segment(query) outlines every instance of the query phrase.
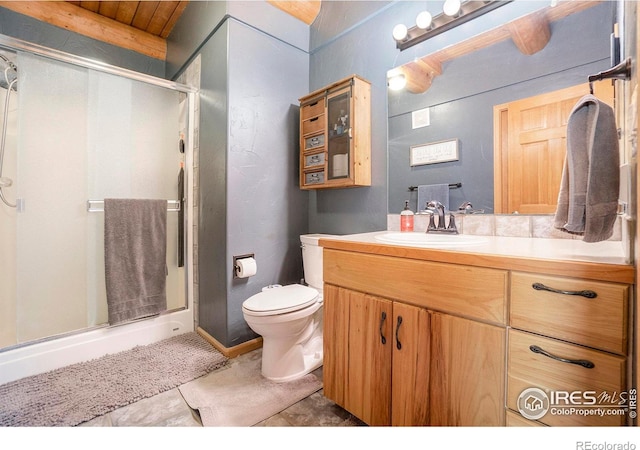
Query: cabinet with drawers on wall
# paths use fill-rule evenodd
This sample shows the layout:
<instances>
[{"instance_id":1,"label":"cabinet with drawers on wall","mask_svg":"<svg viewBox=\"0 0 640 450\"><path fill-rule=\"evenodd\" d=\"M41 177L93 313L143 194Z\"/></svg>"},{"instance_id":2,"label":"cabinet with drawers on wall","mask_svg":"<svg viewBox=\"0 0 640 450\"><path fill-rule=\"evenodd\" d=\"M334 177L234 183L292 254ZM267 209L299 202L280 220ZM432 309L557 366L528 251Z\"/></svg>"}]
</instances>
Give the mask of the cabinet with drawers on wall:
<instances>
[{"instance_id":1,"label":"cabinet with drawers on wall","mask_svg":"<svg viewBox=\"0 0 640 450\"><path fill-rule=\"evenodd\" d=\"M315 91L300 99L300 189L340 188L362 186L371 186L370 148L371 144L371 103L370 98L371 88L369 82L355 75Z\"/></svg>"}]
</instances>

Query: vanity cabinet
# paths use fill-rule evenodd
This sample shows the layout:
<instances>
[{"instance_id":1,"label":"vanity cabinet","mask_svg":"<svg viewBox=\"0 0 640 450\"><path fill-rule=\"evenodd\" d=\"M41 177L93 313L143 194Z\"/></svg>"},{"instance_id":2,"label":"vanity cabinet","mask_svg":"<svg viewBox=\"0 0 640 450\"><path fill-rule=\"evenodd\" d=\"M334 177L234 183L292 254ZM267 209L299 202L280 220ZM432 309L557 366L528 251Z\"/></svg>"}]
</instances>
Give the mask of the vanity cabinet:
<instances>
[{"instance_id":1,"label":"vanity cabinet","mask_svg":"<svg viewBox=\"0 0 640 450\"><path fill-rule=\"evenodd\" d=\"M325 330L324 340L325 352L323 374L325 395L371 426L399 425L428 425L429 369L429 315L426 310L364 293L326 284L324 292Z\"/></svg>"},{"instance_id":2,"label":"vanity cabinet","mask_svg":"<svg viewBox=\"0 0 640 450\"><path fill-rule=\"evenodd\" d=\"M511 276L511 305L508 356L508 383L507 406L516 413L519 409L518 398L526 388L536 387L546 392L575 392L578 397L556 401L553 406L560 410L578 407L587 410L600 407L606 414L556 414L549 412L537 420L546 425L581 426L625 425L627 414L607 414L619 405L628 388L626 380L627 353L629 285L574 278L557 277L540 274L513 272ZM594 405L592 399L580 397L587 391L598 398Z\"/></svg>"},{"instance_id":3,"label":"vanity cabinet","mask_svg":"<svg viewBox=\"0 0 640 450\"><path fill-rule=\"evenodd\" d=\"M371 176L370 150L371 144L371 87L368 81L354 75L308 94L300 99L300 189L340 188L362 186L371 186Z\"/></svg>"},{"instance_id":4,"label":"vanity cabinet","mask_svg":"<svg viewBox=\"0 0 640 450\"><path fill-rule=\"evenodd\" d=\"M500 253L414 248L373 243L368 233L359 238L321 239L324 257L324 394L370 425L511 426L617 426L630 424L628 411L611 413L629 400L631 357L629 312L635 274L634 266L621 263L606 264L576 259L540 258L529 244L523 246L522 256L506 256ZM521 401L530 388L536 388L554 399L553 407L600 407L605 413L555 412L550 409L534 421L521 411ZM540 245L552 244L561 256L577 246L543 241ZM513 242L492 238L494 246Z\"/></svg>"},{"instance_id":5,"label":"vanity cabinet","mask_svg":"<svg viewBox=\"0 0 640 450\"><path fill-rule=\"evenodd\" d=\"M324 395L343 407L370 425L440 425L445 426L504 425L504 388L506 328L503 324L506 287L505 271L478 268L476 275L466 267L406 259L329 250L324 250ZM433 286L453 286L458 277L466 277L469 283L445 293ZM471 317L491 318L495 325ZM453 315L462 311L466 309L467 317ZM470 373L474 378L474 383L469 382Z\"/></svg>"}]
</instances>

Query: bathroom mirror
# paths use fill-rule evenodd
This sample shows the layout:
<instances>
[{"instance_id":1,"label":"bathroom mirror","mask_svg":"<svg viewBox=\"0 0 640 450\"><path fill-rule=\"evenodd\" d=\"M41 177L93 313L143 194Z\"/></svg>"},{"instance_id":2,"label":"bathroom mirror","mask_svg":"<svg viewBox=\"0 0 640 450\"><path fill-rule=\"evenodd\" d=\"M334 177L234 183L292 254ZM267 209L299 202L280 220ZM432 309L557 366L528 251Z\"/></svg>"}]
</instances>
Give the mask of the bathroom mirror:
<instances>
[{"instance_id":1,"label":"bathroom mirror","mask_svg":"<svg viewBox=\"0 0 640 450\"><path fill-rule=\"evenodd\" d=\"M406 90L388 90L388 213L399 213L407 199L413 211L424 209L424 205L417 205L417 190L410 191L410 187L433 184L450 184L450 209L455 210L464 202L471 202L473 208L494 214L494 106L585 83L584 94L588 94L588 76L608 69L612 66L610 42L615 20L615 10L609 2L604 2L550 23L550 37L543 49L530 55L519 50L511 38L442 63L441 74L435 76L429 88L424 93L413 93ZM456 159L439 162L412 165L411 147L430 148L433 143L457 141Z\"/></svg>"}]
</instances>

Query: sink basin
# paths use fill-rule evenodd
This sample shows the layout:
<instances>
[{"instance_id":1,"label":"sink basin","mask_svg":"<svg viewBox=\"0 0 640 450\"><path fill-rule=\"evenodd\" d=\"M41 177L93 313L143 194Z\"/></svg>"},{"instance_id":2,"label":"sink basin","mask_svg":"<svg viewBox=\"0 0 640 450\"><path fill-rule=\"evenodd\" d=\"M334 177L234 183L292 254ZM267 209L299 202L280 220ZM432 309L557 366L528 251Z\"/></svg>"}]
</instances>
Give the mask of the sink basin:
<instances>
[{"instance_id":1,"label":"sink basin","mask_svg":"<svg viewBox=\"0 0 640 450\"><path fill-rule=\"evenodd\" d=\"M419 247L462 247L485 244L489 241L485 237L470 235L460 235L434 234L418 232L390 232L374 236L377 241L384 243L399 245Z\"/></svg>"}]
</instances>

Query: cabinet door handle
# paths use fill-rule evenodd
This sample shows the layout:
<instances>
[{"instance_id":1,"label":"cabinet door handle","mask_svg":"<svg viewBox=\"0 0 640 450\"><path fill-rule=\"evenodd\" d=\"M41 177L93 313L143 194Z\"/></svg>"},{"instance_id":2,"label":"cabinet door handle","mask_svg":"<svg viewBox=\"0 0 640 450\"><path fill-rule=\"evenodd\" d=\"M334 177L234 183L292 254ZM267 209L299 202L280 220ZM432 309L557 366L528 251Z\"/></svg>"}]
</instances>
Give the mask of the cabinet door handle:
<instances>
[{"instance_id":1,"label":"cabinet door handle","mask_svg":"<svg viewBox=\"0 0 640 450\"><path fill-rule=\"evenodd\" d=\"M398 316L397 321L396 331L395 335L396 339L396 346L398 350L401 350L402 346L402 345L399 339L399 330L403 320L401 316Z\"/></svg>"},{"instance_id":2,"label":"cabinet door handle","mask_svg":"<svg viewBox=\"0 0 640 450\"><path fill-rule=\"evenodd\" d=\"M582 296L588 298L596 298L598 294L594 291L590 290L568 291L555 289L547 286L541 283L533 283L532 285L533 289L540 290L544 290L565 295L573 295Z\"/></svg>"},{"instance_id":3,"label":"cabinet door handle","mask_svg":"<svg viewBox=\"0 0 640 450\"><path fill-rule=\"evenodd\" d=\"M386 312L382 311L381 316L379 331L381 340L381 342L384 346L386 343L386 338L383 333L383 329L384 321L385 323L387 317Z\"/></svg>"},{"instance_id":4,"label":"cabinet door handle","mask_svg":"<svg viewBox=\"0 0 640 450\"><path fill-rule=\"evenodd\" d=\"M579 365L585 368L590 369L595 367L595 364L593 362L586 360L575 360L567 359L559 357L547 352L541 348L535 345L531 345L529 348L532 352L540 354L560 362Z\"/></svg>"}]
</instances>

